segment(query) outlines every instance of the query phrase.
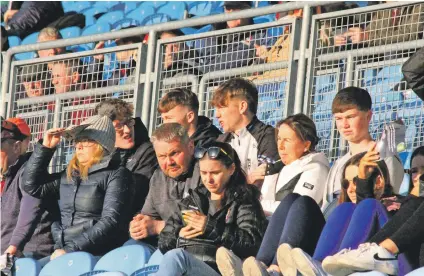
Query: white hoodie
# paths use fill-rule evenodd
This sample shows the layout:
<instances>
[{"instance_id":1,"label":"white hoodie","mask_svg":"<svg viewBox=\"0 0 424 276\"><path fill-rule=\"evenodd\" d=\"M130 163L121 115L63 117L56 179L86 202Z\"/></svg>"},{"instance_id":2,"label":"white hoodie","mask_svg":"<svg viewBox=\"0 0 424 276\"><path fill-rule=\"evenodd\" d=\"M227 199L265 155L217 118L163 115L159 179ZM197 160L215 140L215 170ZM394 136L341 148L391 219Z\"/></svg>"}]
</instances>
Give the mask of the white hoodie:
<instances>
[{"instance_id":1,"label":"white hoodie","mask_svg":"<svg viewBox=\"0 0 424 276\"><path fill-rule=\"evenodd\" d=\"M319 204L321 203L327 176L330 168L328 160L324 153L319 152L317 153L310 153L306 155L286 166L277 174L266 176L261 190L262 194L261 204L265 212L273 213L278 206L280 202L275 200L276 193L293 179L293 178L302 173L293 191L295 193L302 195L306 195L311 197Z\"/></svg>"}]
</instances>

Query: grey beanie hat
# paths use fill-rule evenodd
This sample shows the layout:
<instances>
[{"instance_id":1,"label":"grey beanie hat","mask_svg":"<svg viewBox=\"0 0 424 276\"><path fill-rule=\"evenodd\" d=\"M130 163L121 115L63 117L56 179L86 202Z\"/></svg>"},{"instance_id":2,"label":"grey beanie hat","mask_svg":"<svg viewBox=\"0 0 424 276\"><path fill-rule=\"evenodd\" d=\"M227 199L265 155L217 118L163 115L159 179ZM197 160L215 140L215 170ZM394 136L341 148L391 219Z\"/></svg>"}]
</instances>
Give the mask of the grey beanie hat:
<instances>
[{"instance_id":1,"label":"grey beanie hat","mask_svg":"<svg viewBox=\"0 0 424 276\"><path fill-rule=\"evenodd\" d=\"M97 142L105 149L110 153L114 150L115 146L116 134L115 129L111 120L106 116L102 116L96 115L87 119L77 126L71 126L66 129L63 135L66 139L70 140L74 140L80 137L85 137L93 140Z\"/></svg>"}]
</instances>

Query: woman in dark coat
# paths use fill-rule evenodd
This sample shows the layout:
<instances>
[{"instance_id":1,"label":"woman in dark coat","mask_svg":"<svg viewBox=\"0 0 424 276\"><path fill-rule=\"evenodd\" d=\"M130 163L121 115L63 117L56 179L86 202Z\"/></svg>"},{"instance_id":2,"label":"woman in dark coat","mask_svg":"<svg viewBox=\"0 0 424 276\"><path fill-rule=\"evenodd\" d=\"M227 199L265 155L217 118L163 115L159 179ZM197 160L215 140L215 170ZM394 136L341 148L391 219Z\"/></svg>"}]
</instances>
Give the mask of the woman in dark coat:
<instances>
[{"instance_id":1,"label":"woman in dark coat","mask_svg":"<svg viewBox=\"0 0 424 276\"><path fill-rule=\"evenodd\" d=\"M236 153L228 143L213 142L205 145L201 148L196 148L195 156L199 161L200 171L203 184L194 190L190 190L190 195L182 200L181 206L167 222L159 237L159 249L164 255L159 271L156 275L218 275L215 258L217 248L223 246L231 250L241 258L256 254L266 229L267 221L259 200L259 191L252 185L247 184L246 177L241 168L240 161Z\"/></svg>"},{"instance_id":2,"label":"woman in dark coat","mask_svg":"<svg viewBox=\"0 0 424 276\"><path fill-rule=\"evenodd\" d=\"M28 162L23 178L23 189L32 196L39 198L54 198L58 200L62 220L53 223L52 232L55 243L55 252L51 255L50 260L67 253L77 251L84 251L96 255L102 255L119 246L127 239L126 229L130 218L129 209L130 190L132 183L132 175L126 168L119 166L119 160L115 161L113 156L115 141L115 132L113 122L106 116L94 116L77 126L72 126L67 129L51 129L46 132L42 143L36 145L34 152ZM68 165L67 170L56 174L48 174L47 169L62 135L75 141L75 153Z\"/></svg>"}]
</instances>

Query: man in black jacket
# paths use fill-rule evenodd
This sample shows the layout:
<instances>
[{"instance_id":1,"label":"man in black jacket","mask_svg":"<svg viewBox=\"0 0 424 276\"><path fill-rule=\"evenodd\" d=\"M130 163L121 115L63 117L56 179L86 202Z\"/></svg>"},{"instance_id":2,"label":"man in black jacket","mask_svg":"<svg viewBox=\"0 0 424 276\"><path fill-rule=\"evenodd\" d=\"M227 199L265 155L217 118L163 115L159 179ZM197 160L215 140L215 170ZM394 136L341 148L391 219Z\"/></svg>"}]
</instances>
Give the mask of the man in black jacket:
<instances>
[{"instance_id":1,"label":"man in black jacket","mask_svg":"<svg viewBox=\"0 0 424 276\"><path fill-rule=\"evenodd\" d=\"M236 151L241 161L242 167L248 176L248 183L260 186L265 176L267 165L275 163L279 158L275 136L275 129L271 126L259 121L256 115L258 103L258 92L254 84L241 78L235 78L222 83L215 91L212 100L212 104L216 110L216 115L220 125L225 133L219 136L218 141L229 143Z\"/></svg>"},{"instance_id":2,"label":"man in black jacket","mask_svg":"<svg viewBox=\"0 0 424 276\"><path fill-rule=\"evenodd\" d=\"M186 129L177 123L170 123L162 125L155 130L151 138L159 164L160 168L156 170L151 179L151 187L145 203L140 214L137 215L130 224L130 234L134 241L156 236L161 232L165 225L166 220L173 214L178 207L180 200L189 194L189 190L198 187L201 183L199 168L194 158L194 144L189 138Z\"/></svg>"},{"instance_id":3,"label":"man in black jacket","mask_svg":"<svg viewBox=\"0 0 424 276\"><path fill-rule=\"evenodd\" d=\"M1 191L2 189L1 201L1 251L7 253L18 256L23 253L36 259L50 255L52 253L54 244L51 233L51 225L54 219L58 217L57 202L52 202L42 201L29 195L21 189L21 178L27 161L31 153L25 153L27 149L31 134L28 126L24 120L19 118L11 118L2 122L1 133L0 170L2 180Z\"/></svg>"},{"instance_id":4,"label":"man in black jacket","mask_svg":"<svg viewBox=\"0 0 424 276\"><path fill-rule=\"evenodd\" d=\"M113 122L116 133L116 139L115 146L121 157L121 164L131 171L133 175L135 184L135 190L132 214L134 214L142 208L149 190L149 183L152 176L158 165L155 153L152 145L149 139L148 132L140 118L132 118L133 108L131 104L119 99L106 99L97 105L93 114L104 116L108 116Z\"/></svg>"},{"instance_id":5,"label":"man in black jacket","mask_svg":"<svg viewBox=\"0 0 424 276\"><path fill-rule=\"evenodd\" d=\"M60 1L13 1L12 5L12 9L5 11L4 16L4 20L6 24L6 29L9 36L18 36L23 38L32 33L40 30L64 15L62 4Z\"/></svg>"},{"instance_id":6,"label":"man in black jacket","mask_svg":"<svg viewBox=\"0 0 424 276\"><path fill-rule=\"evenodd\" d=\"M420 99L424 100L424 65L423 61L424 57L424 47L420 49L405 62L402 68L402 72L406 81L407 81L408 87L412 89L417 95Z\"/></svg>"},{"instance_id":7,"label":"man in black jacket","mask_svg":"<svg viewBox=\"0 0 424 276\"><path fill-rule=\"evenodd\" d=\"M158 112L160 113L164 123L170 123L175 122L185 127L191 140L194 142L195 147L202 145L215 140L221 133L212 123L210 119L204 116L198 116L199 106L199 102L196 94L185 88L176 88L166 93L159 102L158 107Z\"/></svg>"}]
</instances>

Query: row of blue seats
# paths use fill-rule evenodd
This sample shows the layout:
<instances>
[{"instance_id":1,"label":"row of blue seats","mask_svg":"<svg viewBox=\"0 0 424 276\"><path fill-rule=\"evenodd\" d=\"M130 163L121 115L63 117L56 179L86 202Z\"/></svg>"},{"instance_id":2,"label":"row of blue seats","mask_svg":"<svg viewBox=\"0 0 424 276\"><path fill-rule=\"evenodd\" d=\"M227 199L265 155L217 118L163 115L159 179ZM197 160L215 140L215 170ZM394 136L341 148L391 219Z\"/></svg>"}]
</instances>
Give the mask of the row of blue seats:
<instances>
[{"instance_id":1,"label":"row of blue seats","mask_svg":"<svg viewBox=\"0 0 424 276\"><path fill-rule=\"evenodd\" d=\"M158 251L152 254L142 246L137 244L123 246L111 251L100 258L85 252L76 252L63 255L49 262L42 268L39 262L31 258L25 258L17 259L13 273L14 276L45 276L58 275L59 270L61 276L76 276L103 275L128 276L135 276L148 275L157 271L163 255Z\"/></svg>"}]
</instances>

